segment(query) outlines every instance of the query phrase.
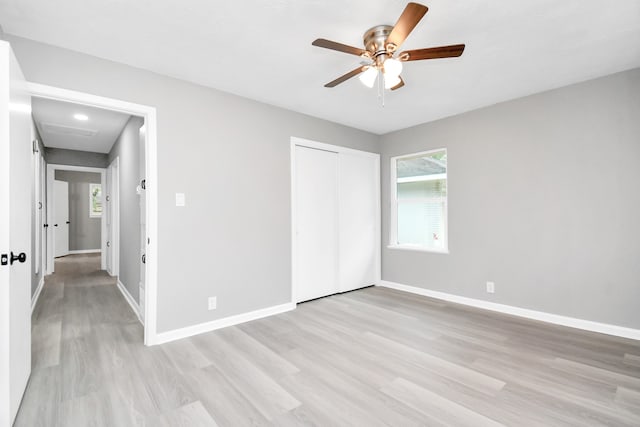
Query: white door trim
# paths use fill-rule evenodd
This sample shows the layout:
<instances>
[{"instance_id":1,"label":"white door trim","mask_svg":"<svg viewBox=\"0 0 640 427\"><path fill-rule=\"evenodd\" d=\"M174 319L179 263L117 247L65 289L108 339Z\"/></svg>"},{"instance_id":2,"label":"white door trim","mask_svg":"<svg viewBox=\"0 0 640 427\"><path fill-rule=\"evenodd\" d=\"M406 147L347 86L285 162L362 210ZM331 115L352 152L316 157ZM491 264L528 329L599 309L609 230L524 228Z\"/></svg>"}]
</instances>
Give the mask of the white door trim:
<instances>
[{"instance_id":1,"label":"white door trim","mask_svg":"<svg viewBox=\"0 0 640 427\"><path fill-rule=\"evenodd\" d=\"M84 172L96 173L100 173L101 177L101 184L103 189L105 188L106 178L106 168L76 166L53 164L47 164L47 223L50 225L47 229L48 236L47 237L48 246L47 251L47 266L46 273L50 274L54 273L55 243L55 234L52 225L55 221L54 214L54 189L55 171L60 170ZM104 254L106 250L106 217L102 214L101 221L101 250ZM106 261L104 257L101 258L101 269L106 269Z\"/></svg>"},{"instance_id":2,"label":"white door trim","mask_svg":"<svg viewBox=\"0 0 640 427\"><path fill-rule=\"evenodd\" d=\"M291 300L294 304L297 300L297 293L298 285L296 282L297 273L296 268L297 263L296 252L296 232L297 228L296 211L296 189L295 174L296 168L295 147L298 146L323 150L338 153L342 153L378 159L376 163L376 182L380 183L380 154L369 152L329 144L292 136L290 143L290 157L291 163L290 167L291 195L291 248L292 252L291 263ZM381 279L381 207L380 192L378 191L376 195L376 246L375 275L376 283L379 283ZM338 274L340 267L338 264Z\"/></svg>"},{"instance_id":3,"label":"white door trim","mask_svg":"<svg viewBox=\"0 0 640 427\"><path fill-rule=\"evenodd\" d=\"M145 273L146 281L144 337L145 345L153 345L157 343L157 282L158 256L158 217L157 154L157 116L155 107L143 105L115 99L34 83L28 83L28 89L32 96L76 103L136 115L144 118L146 130L145 152L146 156L146 213L147 235L149 239L146 252L146 269Z\"/></svg>"},{"instance_id":4,"label":"white door trim","mask_svg":"<svg viewBox=\"0 0 640 427\"><path fill-rule=\"evenodd\" d=\"M119 211L120 201L119 159L118 155L107 168L112 170L111 175L111 181L108 186L111 199L108 207L111 209L111 224L110 235L106 237L110 240L110 247L106 249L111 252L111 271L108 272L113 276L119 276L119 256L120 248L119 243L120 221ZM114 186L114 181L116 185Z\"/></svg>"}]
</instances>

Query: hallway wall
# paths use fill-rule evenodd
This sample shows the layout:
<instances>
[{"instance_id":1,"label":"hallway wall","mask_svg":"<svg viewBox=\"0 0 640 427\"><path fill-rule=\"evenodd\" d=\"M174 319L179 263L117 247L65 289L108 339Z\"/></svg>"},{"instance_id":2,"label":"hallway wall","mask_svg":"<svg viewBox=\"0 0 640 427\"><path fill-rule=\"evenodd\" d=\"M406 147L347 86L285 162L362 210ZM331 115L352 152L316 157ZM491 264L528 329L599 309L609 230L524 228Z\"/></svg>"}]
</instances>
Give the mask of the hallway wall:
<instances>
[{"instance_id":1,"label":"hallway wall","mask_svg":"<svg viewBox=\"0 0 640 427\"><path fill-rule=\"evenodd\" d=\"M114 144L109 154L109 164L117 157L119 161L119 213L120 217L119 254L119 279L134 299L139 303L140 261L140 212L139 197L135 188L139 185L140 167L140 144L139 131L144 122L142 118L133 116L129 120Z\"/></svg>"},{"instance_id":2,"label":"hallway wall","mask_svg":"<svg viewBox=\"0 0 640 427\"><path fill-rule=\"evenodd\" d=\"M46 147L46 156L48 163L73 166L79 166L105 168L108 166L108 155L104 153L89 152L83 151Z\"/></svg>"}]
</instances>

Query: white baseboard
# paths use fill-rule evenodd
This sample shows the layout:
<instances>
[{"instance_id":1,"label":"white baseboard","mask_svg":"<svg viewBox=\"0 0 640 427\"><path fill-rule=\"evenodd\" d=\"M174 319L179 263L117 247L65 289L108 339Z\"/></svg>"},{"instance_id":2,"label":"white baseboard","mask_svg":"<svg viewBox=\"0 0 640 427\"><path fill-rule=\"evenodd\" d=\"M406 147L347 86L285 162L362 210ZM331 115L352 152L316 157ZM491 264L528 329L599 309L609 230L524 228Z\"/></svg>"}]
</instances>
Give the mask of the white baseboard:
<instances>
[{"instance_id":1,"label":"white baseboard","mask_svg":"<svg viewBox=\"0 0 640 427\"><path fill-rule=\"evenodd\" d=\"M34 310L41 293L43 289L44 283L44 275L43 275L40 280L38 285L33 296L32 297L32 303L31 312L32 314Z\"/></svg>"},{"instance_id":2,"label":"white baseboard","mask_svg":"<svg viewBox=\"0 0 640 427\"><path fill-rule=\"evenodd\" d=\"M120 291L136 315L140 323L144 325L144 323L140 314L140 308L134 299L130 294L122 282L118 278L117 282L117 286Z\"/></svg>"},{"instance_id":3,"label":"white baseboard","mask_svg":"<svg viewBox=\"0 0 640 427\"><path fill-rule=\"evenodd\" d=\"M79 254L99 253L101 253L101 249L88 249L84 250L72 250L68 251L68 255Z\"/></svg>"},{"instance_id":4,"label":"white baseboard","mask_svg":"<svg viewBox=\"0 0 640 427\"><path fill-rule=\"evenodd\" d=\"M640 330L621 326L608 324L538 311L512 306L476 299L421 288L382 280L378 285L385 287L446 301L511 315L584 330L637 340L640 340Z\"/></svg>"},{"instance_id":5,"label":"white baseboard","mask_svg":"<svg viewBox=\"0 0 640 427\"><path fill-rule=\"evenodd\" d=\"M295 309L296 303L287 303L279 305L265 308L220 319L183 328L160 333L155 336L154 344L160 344L208 332L222 328L231 326L266 317L290 311Z\"/></svg>"}]
</instances>

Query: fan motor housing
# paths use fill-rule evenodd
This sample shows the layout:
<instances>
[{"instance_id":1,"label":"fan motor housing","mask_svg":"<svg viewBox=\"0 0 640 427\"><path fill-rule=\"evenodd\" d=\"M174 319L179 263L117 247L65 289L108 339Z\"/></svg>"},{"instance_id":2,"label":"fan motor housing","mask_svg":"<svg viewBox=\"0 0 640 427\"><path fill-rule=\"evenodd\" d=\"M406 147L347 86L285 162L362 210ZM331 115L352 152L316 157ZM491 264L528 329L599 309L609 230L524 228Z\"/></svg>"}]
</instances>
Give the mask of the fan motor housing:
<instances>
[{"instance_id":1,"label":"fan motor housing","mask_svg":"<svg viewBox=\"0 0 640 427\"><path fill-rule=\"evenodd\" d=\"M382 55L388 55L386 47L386 41L394 26L384 25L378 25L371 28L364 33L363 40L365 48L371 55L374 59ZM383 56L381 59L385 59Z\"/></svg>"}]
</instances>

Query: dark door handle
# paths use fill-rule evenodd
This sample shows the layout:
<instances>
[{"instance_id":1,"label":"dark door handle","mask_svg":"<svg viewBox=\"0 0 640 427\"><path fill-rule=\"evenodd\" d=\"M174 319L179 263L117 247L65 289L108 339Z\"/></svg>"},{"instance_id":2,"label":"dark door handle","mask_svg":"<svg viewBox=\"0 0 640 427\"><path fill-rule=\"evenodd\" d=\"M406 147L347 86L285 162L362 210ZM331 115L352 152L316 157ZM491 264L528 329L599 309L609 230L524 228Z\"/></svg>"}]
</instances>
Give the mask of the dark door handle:
<instances>
[{"instance_id":1,"label":"dark door handle","mask_svg":"<svg viewBox=\"0 0 640 427\"><path fill-rule=\"evenodd\" d=\"M146 264L146 254L143 254L142 257L142 263L145 264Z\"/></svg>"},{"instance_id":2,"label":"dark door handle","mask_svg":"<svg viewBox=\"0 0 640 427\"><path fill-rule=\"evenodd\" d=\"M44 228L48 228L49 226L49 224L44 224L44 226L43 224Z\"/></svg>"},{"instance_id":3,"label":"dark door handle","mask_svg":"<svg viewBox=\"0 0 640 427\"><path fill-rule=\"evenodd\" d=\"M110 241L107 241L106 246L109 247L110 247Z\"/></svg>"},{"instance_id":4,"label":"dark door handle","mask_svg":"<svg viewBox=\"0 0 640 427\"><path fill-rule=\"evenodd\" d=\"M54 224L54 227L57 227L58 225L59 224Z\"/></svg>"},{"instance_id":5,"label":"dark door handle","mask_svg":"<svg viewBox=\"0 0 640 427\"><path fill-rule=\"evenodd\" d=\"M66 224L70 224L70 221L66 221Z\"/></svg>"},{"instance_id":6,"label":"dark door handle","mask_svg":"<svg viewBox=\"0 0 640 427\"><path fill-rule=\"evenodd\" d=\"M11 252L10 261L10 265L12 265L15 261L19 261L20 263L24 263L26 260L26 254L23 252L15 256L13 252Z\"/></svg>"}]
</instances>

